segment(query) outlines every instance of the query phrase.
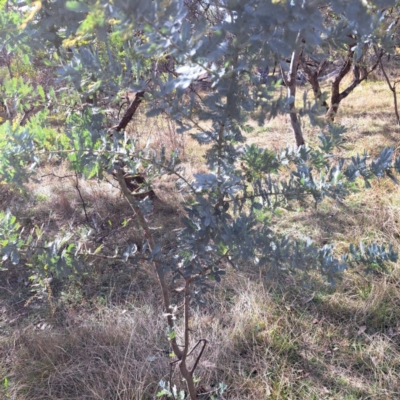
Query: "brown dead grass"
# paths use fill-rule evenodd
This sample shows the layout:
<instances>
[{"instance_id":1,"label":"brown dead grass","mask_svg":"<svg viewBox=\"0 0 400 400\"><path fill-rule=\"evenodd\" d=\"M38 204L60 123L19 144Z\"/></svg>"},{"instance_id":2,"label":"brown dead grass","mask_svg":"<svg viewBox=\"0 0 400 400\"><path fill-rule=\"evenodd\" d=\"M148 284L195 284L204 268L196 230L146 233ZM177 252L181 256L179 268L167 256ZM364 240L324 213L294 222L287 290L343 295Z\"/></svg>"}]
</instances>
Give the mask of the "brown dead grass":
<instances>
[{"instance_id":1,"label":"brown dead grass","mask_svg":"<svg viewBox=\"0 0 400 400\"><path fill-rule=\"evenodd\" d=\"M294 282L286 287L284 295L278 286L269 286L265 280L256 280L249 275L229 273L224 283L208 301L208 305L194 313L192 319L193 343L200 338L207 338L209 344L196 374L201 379L198 385L205 391L212 391L221 381L229 386L224 398L235 399L269 398L274 399L298 398L305 399L359 399L374 396L378 398L396 398L400 372L399 353L400 336L399 315L400 295L391 291L392 282L386 278L376 280L368 295L359 293L347 278L334 294L329 288L314 286L313 290L300 287ZM168 359L169 346L164 333L165 325L157 303L149 296L142 302L129 302L122 306L110 305L84 316L63 318L62 326L55 324L43 330L28 327L21 331L15 331L8 350L12 357L11 393L18 393L18 399L154 399L159 379L167 379L169 374ZM175 371L173 375L174 382L179 382L179 376ZM178 335L182 335L180 319Z\"/></svg>"},{"instance_id":2,"label":"brown dead grass","mask_svg":"<svg viewBox=\"0 0 400 400\"><path fill-rule=\"evenodd\" d=\"M51 327L47 330L25 332L15 341L19 351L14 366L18 372L15 376L15 383L19 393L19 398L35 399L124 399L155 398L159 379L163 377L167 368L168 343L163 334L164 325L160 315L154 313L154 309L144 305L140 308L130 308L129 312L119 309L108 310L104 314L97 313L96 318L89 317L87 321L61 328Z\"/></svg>"}]
</instances>

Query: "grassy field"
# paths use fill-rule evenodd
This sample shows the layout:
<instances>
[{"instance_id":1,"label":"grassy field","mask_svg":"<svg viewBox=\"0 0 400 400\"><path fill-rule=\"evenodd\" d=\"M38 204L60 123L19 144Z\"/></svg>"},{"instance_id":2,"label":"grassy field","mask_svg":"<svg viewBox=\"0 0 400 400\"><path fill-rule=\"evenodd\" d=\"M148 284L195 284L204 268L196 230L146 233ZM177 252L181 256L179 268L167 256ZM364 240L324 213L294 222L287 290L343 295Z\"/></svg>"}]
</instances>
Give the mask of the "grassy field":
<instances>
[{"instance_id":1,"label":"grassy field","mask_svg":"<svg viewBox=\"0 0 400 400\"><path fill-rule=\"evenodd\" d=\"M212 399L221 384L226 385L223 399L333 399L400 399L400 265L391 265L388 271L365 275L362 268L346 271L335 290L317 277L306 282L289 274L272 279L268 272L243 265L240 272L228 270L226 278L209 293L205 307L194 309L192 319L193 341L204 338L210 341L197 371L198 385L203 394L200 399ZM81 399L127 400L156 398L159 380L170 378L169 347L157 279L150 267L143 264L141 268L98 259L88 266L87 276L67 283L55 280L43 291L35 292L29 281L29 271L22 267L0 273L0 398L22 400ZM78 228L86 222L82 201L76 188L77 182L91 222L98 225L104 247L141 240L140 231L131 217L131 209L111 183L79 180L67 170L67 165L47 164L40 167L41 182L30 184L28 194L22 196L6 185L0 185L0 209L10 209L26 229L41 225L51 237L66 227ZM334 243L338 252L361 240L390 243L400 252L400 191L390 180L374 181L371 189L355 192L340 206L327 200L318 207L290 212L283 209L264 217L282 233L294 237L309 235L319 244ZM400 128L395 125L391 93L382 82L370 82L359 87L342 103L337 120L348 128L342 153L348 157L365 150L374 155L386 146L400 147ZM204 149L190 138L177 135L173 126L163 120L146 121L144 115L139 115L132 133L146 141L150 138L154 145L162 143L171 148L179 148L187 176L204 169ZM159 197L151 224L164 248L175 246L170 232L180 226L182 192L177 190L171 178L165 177L156 181L155 190ZM248 135L248 142L275 149L294 144L288 118L280 115ZM306 143L317 144L318 129L302 120ZM173 379L179 385L179 375L173 371Z\"/></svg>"}]
</instances>

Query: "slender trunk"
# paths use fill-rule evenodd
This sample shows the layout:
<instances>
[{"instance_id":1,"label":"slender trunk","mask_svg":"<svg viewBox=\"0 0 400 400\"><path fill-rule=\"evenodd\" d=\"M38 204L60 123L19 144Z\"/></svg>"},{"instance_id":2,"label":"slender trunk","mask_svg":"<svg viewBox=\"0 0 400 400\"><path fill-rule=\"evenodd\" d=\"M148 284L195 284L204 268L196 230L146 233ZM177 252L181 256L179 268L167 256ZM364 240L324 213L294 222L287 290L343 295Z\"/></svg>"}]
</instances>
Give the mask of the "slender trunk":
<instances>
[{"instance_id":1,"label":"slender trunk","mask_svg":"<svg viewBox=\"0 0 400 400\"><path fill-rule=\"evenodd\" d=\"M193 376L194 368L191 370L188 369L186 361L189 351L190 338L189 335L190 289L191 279L187 277L185 286L184 313L184 346L183 351L179 346L174 334L170 339L172 349L179 362L179 368L182 376L186 381L191 400L197 400L197 395ZM152 251L155 247L155 242L149 226L141 210L137 201L128 188L122 168L115 173L121 189L121 190L137 216L138 221L144 232L145 237L148 241ZM153 262L162 292L164 306L168 325L171 331L175 330L173 311L171 306L168 288L163 269L161 264L158 260L154 260Z\"/></svg>"},{"instance_id":2,"label":"slender trunk","mask_svg":"<svg viewBox=\"0 0 400 400\"><path fill-rule=\"evenodd\" d=\"M320 63L317 70L313 70L307 65L306 61L303 56L301 56L299 61L302 68L306 76L307 80L310 84L312 88L315 100L318 104L326 109L326 112L329 108L329 107L325 100L321 101L322 96L322 92L320 86L318 78L324 69L326 64L326 60Z\"/></svg>"},{"instance_id":3,"label":"slender trunk","mask_svg":"<svg viewBox=\"0 0 400 400\"><path fill-rule=\"evenodd\" d=\"M6 48L3 48L2 53L2 55L5 61L9 75L10 79L14 78L13 77L13 75L11 67L11 62L12 56L9 52L8 54ZM6 11L8 7L8 1L6 4Z\"/></svg>"},{"instance_id":4,"label":"slender trunk","mask_svg":"<svg viewBox=\"0 0 400 400\"><path fill-rule=\"evenodd\" d=\"M224 138L225 120L222 124L221 122L220 128L218 132L218 160L217 175L220 179L222 172L222 170L223 160L222 158L223 154ZM216 203L215 208L217 211L219 207L223 205L224 194L221 189L222 185L222 180L218 179L217 194L217 205Z\"/></svg>"},{"instance_id":5,"label":"slender trunk","mask_svg":"<svg viewBox=\"0 0 400 400\"><path fill-rule=\"evenodd\" d=\"M144 91L141 91L136 93L134 98L125 113L118 125L117 125L112 128L119 132L125 129L128 124L132 119L142 101L143 101L144 97Z\"/></svg>"},{"instance_id":6,"label":"slender trunk","mask_svg":"<svg viewBox=\"0 0 400 400\"><path fill-rule=\"evenodd\" d=\"M186 360L189 353L189 345L190 341L189 334L190 295L190 289L191 279L187 277L185 284L184 312L184 348L181 360L179 366L181 374L186 381L189 393L191 400L197 400L197 394L193 378L193 374L194 370L190 371L187 367Z\"/></svg>"},{"instance_id":7,"label":"slender trunk","mask_svg":"<svg viewBox=\"0 0 400 400\"><path fill-rule=\"evenodd\" d=\"M296 49L292 54L289 72L288 77L285 77L284 71L281 68L281 74L285 84L287 88L287 94L289 101L289 110L290 120L297 146L299 147L305 144L304 138L302 132L301 125L297 113L295 106L296 90L296 83L297 71L299 63L302 50L299 44ZM300 35L298 38L298 42L300 42Z\"/></svg>"},{"instance_id":8,"label":"slender trunk","mask_svg":"<svg viewBox=\"0 0 400 400\"><path fill-rule=\"evenodd\" d=\"M381 70L384 76L388 86L392 93L393 94L394 108L395 116L396 114L397 125L400 125L400 118L398 110L397 94L396 89L396 82L392 85L389 78L383 65L382 59L382 55L379 59L379 62ZM378 51L376 47L374 47L375 54L379 57L379 55Z\"/></svg>"},{"instance_id":9,"label":"slender trunk","mask_svg":"<svg viewBox=\"0 0 400 400\"><path fill-rule=\"evenodd\" d=\"M7 67L9 74L11 80L13 78L13 74L11 68L11 62L9 61L7 61Z\"/></svg>"},{"instance_id":10,"label":"slender trunk","mask_svg":"<svg viewBox=\"0 0 400 400\"><path fill-rule=\"evenodd\" d=\"M397 96L395 84L394 85L393 89L394 107L395 113L397 121L397 125L400 125L400 118L398 110Z\"/></svg>"},{"instance_id":11,"label":"slender trunk","mask_svg":"<svg viewBox=\"0 0 400 400\"><path fill-rule=\"evenodd\" d=\"M333 122L338 110L339 104L341 100L340 91L340 83L350 70L352 63L353 52L349 49L346 60L344 64L338 74L334 79L331 85L331 93L330 106L327 112L325 117L329 122Z\"/></svg>"},{"instance_id":12,"label":"slender trunk","mask_svg":"<svg viewBox=\"0 0 400 400\"><path fill-rule=\"evenodd\" d=\"M115 173L121 189L121 190L137 216L138 221L145 234L145 238L149 241L150 249L155 249L155 243L150 229L137 201L129 190L126 183L124 174L121 168ZM169 294L162 267L158 261L154 261L155 269L158 277L162 292L165 310L167 314L167 321L170 329L174 330L174 324L171 305L170 303ZM182 358L182 352L177 343L176 338L171 338L171 346L175 354L178 358Z\"/></svg>"}]
</instances>

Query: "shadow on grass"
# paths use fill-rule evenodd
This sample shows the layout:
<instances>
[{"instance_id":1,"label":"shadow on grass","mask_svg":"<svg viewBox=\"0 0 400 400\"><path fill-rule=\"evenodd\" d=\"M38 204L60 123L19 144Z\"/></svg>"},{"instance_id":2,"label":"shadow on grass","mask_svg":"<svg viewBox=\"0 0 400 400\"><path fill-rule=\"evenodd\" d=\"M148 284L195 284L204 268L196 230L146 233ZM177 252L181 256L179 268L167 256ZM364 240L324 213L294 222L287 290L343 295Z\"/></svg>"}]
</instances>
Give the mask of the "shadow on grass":
<instances>
[{"instance_id":1,"label":"shadow on grass","mask_svg":"<svg viewBox=\"0 0 400 400\"><path fill-rule=\"evenodd\" d=\"M214 385L221 381L229 385L228 399L258 398L267 381L277 398L321 398L329 394L338 399L346 398L365 399L373 395L374 384L381 390L390 390L380 378L379 365L374 365L367 351L364 355L361 349L365 348L377 334L381 334L400 319L400 296L392 297L389 290L376 305L364 314L361 305L349 300L346 284L337 288L343 299L318 278L310 277L306 288L294 278L284 274L274 282L262 272L249 269L234 275L233 279L216 286L214 293L200 312L200 318L209 315L218 321L218 341L212 338L205 356L216 366L211 374L207 366L200 365L197 375L204 378L203 382ZM90 308L91 290L81 292L81 307L71 304L58 311L54 318L47 317L54 327L48 331L25 329L13 352L15 363L11 369L21 389L21 399L48 399L53 398L88 399L95 393L103 398L127 399L128 394L134 398L153 399L158 390L157 383L168 374L168 347L156 281L149 273L127 275L115 270L114 283L95 290L102 290L107 302L101 306ZM270 304L265 310L269 322L261 320L249 326L237 337L231 334L240 318L249 318L247 314L235 315L233 309L238 296L242 296L241 284L254 281L254 291L259 290L262 281L267 289L263 294ZM213 304L213 297L228 291L232 302L227 301L227 292L223 295L226 311L217 302ZM361 323L368 326L362 334L356 333ZM83 286L94 285L89 276ZM126 292L122 293L118 287L120 283ZM130 283L124 286L124 275ZM194 329L193 336L202 334ZM32 309L31 316L40 310Z\"/></svg>"},{"instance_id":2,"label":"shadow on grass","mask_svg":"<svg viewBox=\"0 0 400 400\"><path fill-rule=\"evenodd\" d=\"M383 147L392 146L397 146L399 142L400 134L399 128L393 120L393 124L387 123L388 122L383 123L371 121L367 129L365 128L365 124L361 124L361 129L352 128L355 132L349 135L349 136L345 142L351 141L357 142L361 140L360 146L363 144L362 139L365 138L372 138L377 136L385 138L386 142L382 147L377 149L377 151L381 150ZM385 115L386 113L377 113L377 115L372 118L379 120L382 118L384 118L386 122L390 117ZM355 118L363 119L367 114L361 114ZM367 117L372 117L369 113ZM383 116L380 114L384 114Z\"/></svg>"},{"instance_id":3,"label":"shadow on grass","mask_svg":"<svg viewBox=\"0 0 400 400\"><path fill-rule=\"evenodd\" d=\"M384 399L394 395L400 378L396 372L400 366L398 359L399 336L392 334L400 318L400 297L393 292L393 287L372 307L365 309L362 299L355 301L354 296L347 293L348 288L338 285L337 293L319 279L310 277L307 287L303 287L292 278L285 280L283 276L280 283L272 283L265 275L262 279L269 292L275 306L267 316L269 323L259 318L249 326L235 345L236 354L232 353L225 357L239 360L239 371L230 371L235 375L239 373L245 374L247 381L258 382L267 382L275 396L302 398L365 399L381 393ZM386 361L379 358L383 351L388 352ZM254 273L252 279L260 281ZM374 282L379 285L378 279Z\"/></svg>"}]
</instances>

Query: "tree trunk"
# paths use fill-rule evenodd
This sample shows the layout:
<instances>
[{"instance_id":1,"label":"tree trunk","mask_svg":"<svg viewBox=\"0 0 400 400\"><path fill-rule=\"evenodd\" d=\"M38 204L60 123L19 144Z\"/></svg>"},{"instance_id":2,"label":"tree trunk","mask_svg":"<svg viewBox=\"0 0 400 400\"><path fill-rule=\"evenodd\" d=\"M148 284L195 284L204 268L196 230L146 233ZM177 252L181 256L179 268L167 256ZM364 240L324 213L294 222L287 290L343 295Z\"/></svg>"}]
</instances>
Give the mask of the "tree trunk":
<instances>
[{"instance_id":1,"label":"tree trunk","mask_svg":"<svg viewBox=\"0 0 400 400\"><path fill-rule=\"evenodd\" d=\"M295 107L296 89L296 82L297 72L301 51L300 47L293 52L290 65L288 85L287 84L288 96L289 100L290 98L290 103L289 107L290 111L290 119L292 127L295 137L297 147L301 146L305 144L300 122L298 118L297 111Z\"/></svg>"},{"instance_id":2,"label":"tree trunk","mask_svg":"<svg viewBox=\"0 0 400 400\"><path fill-rule=\"evenodd\" d=\"M351 69L353 56L354 52L349 49L347 55L346 60L344 64L338 74L334 79L331 85L331 94L330 105L325 116L326 120L330 122L333 122L338 110L339 105L341 100L340 88L340 84L343 79Z\"/></svg>"},{"instance_id":3,"label":"tree trunk","mask_svg":"<svg viewBox=\"0 0 400 400\"><path fill-rule=\"evenodd\" d=\"M112 128L118 132L125 129L128 124L132 119L141 102L143 101L144 97L144 91L136 92L135 96L132 101L118 125L117 125Z\"/></svg>"},{"instance_id":4,"label":"tree trunk","mask_svg":"<svg viewBox=\"0 0 400 400\"><path fill-rule=\"evenodd\" d=\"M287 78L281 66L281 72L282 78L287 88L287 94L289 102L289 110L290 120L292 128L295 138L297 147L299 147L305 144L304 138L302 132L301 125L297 113L295 106L296 88L296 83L297 71L302 50L300 44L300 35L297 40L298 44L296 50L292 54L289 72Z\"/></svg>"},{"instance_id":5,"label":"tree trunk","mask_svg":"<svg viewBox=\"0 0 400 400\"><path fill-rule=\"evenodd\" d=\"M325 62L320 63L317 69L311 69L302 55L299 61L308 81L312 88L316 102L326 108L325 119L329 122L334 122L339 106L341 101L349 95L360 83L368 78L369 74L377 68L383 55L382 51L378 52L375 48L377 59L369 72L366 67L362 65L362 58L355 64L353 60L354 53L351 49L357 44L354 43L348 46L348 49L345 62L332 82L331 86L330 105L325 101L321 101L322 95L320 84L318 79L324 67ZM348 74L353 65L353 80L346 89L341 92L340 87L344 77ZM396 98L394 102L398 102Z\"/></svg>"},{"instance_id":6,"label":"tree trunk","mask_svg":"<svg viewBox=\"0 0 400 400\"><path fill-rule=\"evenodd\" d=\"M314 98L317 103L328 111L329 107L325 100L321 101L322 96L322 92L320 86L318 78L322 72L326 64L326 60L320 63L317 70L313 70L307 65L306 61L303 56L300 56L299 62L305 74L307 79L311 86L314 94Z\"/></svg>"},{"instance_id":7,"label":"tree trunk","mask_svg":"<svg viewBox=\"0 0 400 400\"><path fill-rule=\"evenodd\" d=\"M341 101L345 98L362 82L368 78L369 74L377 68L383 55L383 51L377 52L377 60L370 70L368 71L366 67L361 64L362 60L360 60L356 65L353 61L354 52L350 49L354 46L349 45L346 61L339 73L332 83L331 90L331 103L325 117L328 122L333 122L335 118ZM353 79L349 86L340 93L340 84L345 76L350 70L353 64Z\"/></svg>"},{"instance_id":8,"label":"tree trunk","mask_svg":"<svg viewBox=\"0 0 400 400\"><path fill-rule=\"evenodd\" d=\"M184 347L179 365L180 370L181 374L186 381L190 397L191 400L197 400L197 393L193 377L194 367L192 371L190 371L187 366L187 357L190 353L189 352L189 346L190 342L189 331L190 330L189 325L190 301L190 292L191 278L186 278L185 283L184 313Z\"/></svg>"},{"instance_id":9,"label":"tree trunk","mask_svg":"<svg viewBox=\"0 0 400 400\"><path fill-rule=\"evenodd\" d=\"M182 376L186 381L191 400L197 400L197 394L193 377L194 370L197 364L190 371L187 366L187 356L190 355L189 349L190 339L189 319L190 305L190 288L191 280L187 277L185 287L185 298L184 302L185 316L184 347L182 351L175 336L170 339L172 349L179 362L179 368ZM145 238L149 241L150 250L154 250L156 246L151 230L140 208L137 200L132 194L127 185L124 172L120 168L116 173L117 180L124 195L134 211L138 219L139 224L143 230ZM159 281L163 298L164 308L167 318L168 328L174 332L175 326L173 312L170 300L167 284L162 265L159 260L154 260L153 262Z\"/></svg>"},{"instance_id":10,"label":"tree trunk","mask_svg":"<svg viewBox=\"0 0 400 400\"><path fill-rule=\"evenodd\" d=\"M374 45L374 50L377 57L379 57L379 62L381 70L384 76L388 86L392 93L393 94L394 108L395 116L396 114L397 125L400 125L400 118L398 110L398 105L396 87L397 82L394 82L392 86L389 78L383 65L382 58L383 54L382 53L380 54L377 49Z\"/></svg>"}]
</instances>

